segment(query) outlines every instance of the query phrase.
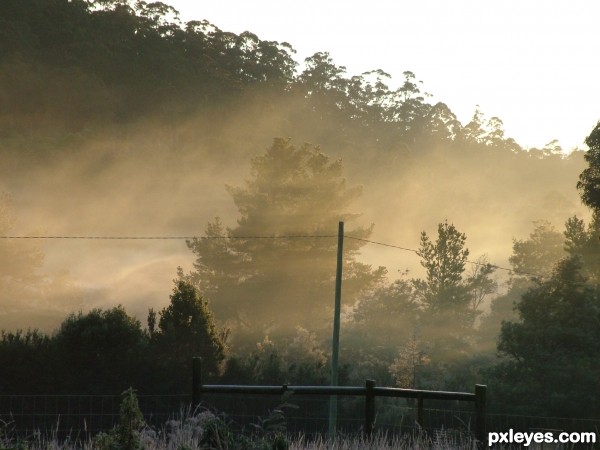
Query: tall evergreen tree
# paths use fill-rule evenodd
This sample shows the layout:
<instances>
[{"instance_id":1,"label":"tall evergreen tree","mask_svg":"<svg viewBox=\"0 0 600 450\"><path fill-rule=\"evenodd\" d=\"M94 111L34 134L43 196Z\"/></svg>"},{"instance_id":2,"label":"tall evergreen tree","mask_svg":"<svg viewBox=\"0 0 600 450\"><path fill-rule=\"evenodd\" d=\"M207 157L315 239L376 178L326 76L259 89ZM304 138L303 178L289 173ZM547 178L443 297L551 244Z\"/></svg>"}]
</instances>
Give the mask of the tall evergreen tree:
<instances>
[{"instance_id":1,"label":"tall evergreen tree","mask_svg":"<svg viewBox=\"0 0 600 450\"><path fill-rule=\"evenodd\" d=\"M584 157L586 162L588 163L588 167L581 172L577 186L578 190L580 190L581 198L584 204L592 209L596 213L600 213L600 120L595 127L585 140L589 148Z\"/></svg>"},{"instance_id":2,"label":"tall evergreen tree","mask_svg":"<svg viewBox=\"0 0 600 450\"><path fill-rule=\"evenodd\" d=\"M170 304L159 312L158 328L150 327L151 341L165 369L183 374L174 376L179 382L187 378L191 372L192 357L201 357L203 370L209 375L216 375L219 371L219 367L225 356L227 332L218 330L215 324L206 299L200 296L196 288L188 282L178 280L170 298ZM155 323L155 317L151 309L149 316L149 325Z\"/></svg>"},{"instance_id":3,"label":"tall evergreen tree","mask_svg":"<svg viewBox=\"0 0 600 450\"><path fill-rule=\"evenodd\" d=\"M432 342L432 360L440 361L450 359L467 350L473 333L475 320L481 312L480 307L484 297L494 292L497 284L489 278L494 269L482 258L470 274L466 272L466 267L469 251L466 247L466 235L458 231L454 225L445 222L438 225L438 235L435 242L430 239L426 232L422 232L420 248L418 254L421 258L421 265L426 269L426 278L413 280L415 295L422 307L423 339Z\"/></svg>"},{"instance_id":4,"label":"tall evergreen tree","mask_svg":"<svg viewBox=\"0 0 600 450\"><path fill-rule=\"evenodd\" d=\"M333 161L318 148L306 144L296 148L289 139L275 139L273 145L262 155L252 159L252 176L243 187L227 187L240 214L236 228L225 228L219 219L209 224L205 237L188 242L188 246L196 254L195 270L185 277L210 298L218 318L222 320L233 318L237 325L245 325L262 333L294 329L294 325L302 325L312 331L322 330L331 320L337 248L336 234L338 221L351 222L357 215L348 212L349 205L362 193L359 186L349 187L344 179L341 161ZM344 305L352 305L365 292L376 286L385 274L385 268L374 269L356 260L358 252L363 243L355 239L346 239L344 249ZM347 234L356 238L367 238L373 227L348 229Z\"/></svg>"}]
</instances>

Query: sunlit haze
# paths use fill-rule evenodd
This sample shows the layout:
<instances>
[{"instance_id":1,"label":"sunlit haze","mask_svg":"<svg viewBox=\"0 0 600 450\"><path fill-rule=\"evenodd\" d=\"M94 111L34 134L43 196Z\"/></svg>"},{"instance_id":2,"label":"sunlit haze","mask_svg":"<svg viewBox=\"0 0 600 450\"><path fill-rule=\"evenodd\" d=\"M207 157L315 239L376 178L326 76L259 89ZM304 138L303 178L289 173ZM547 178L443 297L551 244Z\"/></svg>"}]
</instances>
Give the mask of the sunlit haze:
<instances>
[{"instance_id":1,"label":"sunlit haze","mask_svg":"<svg viewBox=\"0 0 600 450\"><path fill-rule=\"evenodd\" d=\"M244 0L0 0L0 420L0 448L123 448L211 447L248 448L393 448L486 446L484 430L540 429L560 432L580 445L600 427L600 63L600 0L375 0L367 2ZM270 397L241 399L252 390Z\"/></svg>"},{"instance_id":2,"label":"sunlit haze","mask_svg":"<svg viewBox=\"0 0 600 450\"><path fill-rule=\"evenodd\" d=\"M574 215L588 220L591 212L582 205L576 183L586 163L581 152L568 153L582 144L600 118L599 28L600 4L588 1L534 2L468 0L397 2L378 0L366 3L243 1L217 2L166 0L181 14L179 23L159 4L139 2L130 14L158 11L145 35L119 19L120 10L88 11L88 3L63 1L60 7L77 12L37 27L36 9L16 11L13 21L21 33L10 33L14 55L0 62L0 98L7 106L0 116L0 236L205 236L218 216L224 228L245 236L286 235L289 220L296 221L292 234L336 234L338 221L345 217L348 236L355 232L392 247L362 242L352 257L373 269L387 268L386 281L423 276L421 260L416 254L423 230L434 238L438 225L447 221L467 236L470 261L485 255L490 263L509 268L514 240L527 239L537 220L549 221L561 234L566 220ZM4 239L4 261L10 261L14 280L28 277L44 292L43 301L26 290L29 301L12 304L20 296L0 285L0 326L53 328L66 312L121 304L142 320L150 307L160 310L168 301L179 268L189 274L204 254L194 254L183 240ZM280 139L296 149L307 145L331 164L331 184L303 180L296 191L289 187L285 173L311 173L292 158L267 170L269 192L243 191L257 175L254 165ZM391 75L385 95L372 97L354 76L379 68ZM293 78L289 54L263 41L288 42L296 51L297 77ZM236 293L223 301L206 293L221 320L229 320L222 307L241 296ZM284 274L293 264L279 254L265 258ZM207 20L228 35L201 26L178 30L182 22ZM313 73L303 65L306 58L327 51L332 59L322 58ZM268 286L278 295L248 289L245 295L289 296L275 281ZM320 71L345 87L320 90ZM406 70L423 83L394 95L405 83ZM249 276L239 273L239 279L220 282L222 287L242 285ZM316 264L311 260L294 273L307 277ZM307 203L289 192L319 193ZM334 298L330 279L322 297L325 304ZM245 30L253 33L262 41L249 40L235 40ZM159 16L176 31L162 35ZM499 270L493 274L504 284L509 270ZM228 276L238 271L237 262L222 269ZM31 255L17 265L11 255ZM478 107L483 116L467 125ZM334 66L344 66L347 72L338 77ZM283 195L282 210L271 209ZM344 307L354 306L346 293ZM345 185L349 194L335 193ZM422 91L433 96L420 101ZM230 249L223 254L244 254Z\"/></svg>"},{"instance_id":3,"label":"sunlit haze","mask_svg":"<svg viewBox=\"0 0 600 450\"><path fill-rule=\"evenodd\" d=\"M432 0L405 2L382 0L338 3L313 0L291 3L271 0L214 2L200 2L193 0L167 0L179 12L183 21L207 20L225 31L239 32L250 31L264 39L290 43L297 52L298 63L318 51L328 51L337 65L344 65L351 76L370 70L381 69L392 75L392 86L399 84L404 71L413 71L433 100L445 102L464 124L468 122L478 104L486 117L496 116L503 120L506 133L524 147L541 147L557 138L565 151L584 146L583 140L600 117L597 106L600 102L600 66L596 57L600 52L600 30L597 25L600 3L582 0L569 1L467 0Z\"/></svg>"}]
</instances>

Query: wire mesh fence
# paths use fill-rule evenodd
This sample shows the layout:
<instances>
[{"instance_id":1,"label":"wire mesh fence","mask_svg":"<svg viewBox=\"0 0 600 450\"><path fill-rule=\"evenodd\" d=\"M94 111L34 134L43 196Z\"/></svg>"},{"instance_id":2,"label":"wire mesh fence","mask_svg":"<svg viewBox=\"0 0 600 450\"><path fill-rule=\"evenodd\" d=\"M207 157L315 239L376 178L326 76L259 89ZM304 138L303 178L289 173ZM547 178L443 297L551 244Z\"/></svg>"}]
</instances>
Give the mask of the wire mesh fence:
<instances>
[{"instance_id":1,"label":"wire mesh fence","mask_svg":"<svg viewBox=\"0 0 600 450\"><path fill-rule=\"evenodd\" d=\"M121 395L0 395L0 424L16 435L28 435L50 430L58 436L86 436L109 430L118 423ZM160 426L190 404L190 397L185 395L137 395L138 403L148 424L152 426Z\"/></svg>"},{"instance_id":2,"label":"wire mesh fence","mask_svg":"<svg viewBox=\"0 0 600 450\"><path fill-rule=\"evenodd\" d=\"M31 435L36 433L52 431L58 438L67 436L85 438L110 429L118 423L121 395L0 395L0 421L16 435ZM212 394L202 397L201 407L215 412L235 430L254 430L258 428L271 426L273 417L281 411L282 425L289 434L310 437L323 437L328 433L329 396L279 396ZM472 434L475 421L475 412L472 403L459 401L440 403L434 402L423 409L422 423L418 424L417 409L414 399L378 398L375 403L375 430L392 435L421 432L434 436L438 433L466 436ZM593 431L600 433L600 420L546 417L500 414L486 414L487 431L506 431L510 428L521 431L544 429L572 432ZM190 395L138 395L138 401L147 423L156 429L160 429L167 421L189 413L191 406ZM364 432L364 418L365 398L350 397L338 397L338 410L337 431L343 435L355 435Z\"/></svg>"}]
</instances>

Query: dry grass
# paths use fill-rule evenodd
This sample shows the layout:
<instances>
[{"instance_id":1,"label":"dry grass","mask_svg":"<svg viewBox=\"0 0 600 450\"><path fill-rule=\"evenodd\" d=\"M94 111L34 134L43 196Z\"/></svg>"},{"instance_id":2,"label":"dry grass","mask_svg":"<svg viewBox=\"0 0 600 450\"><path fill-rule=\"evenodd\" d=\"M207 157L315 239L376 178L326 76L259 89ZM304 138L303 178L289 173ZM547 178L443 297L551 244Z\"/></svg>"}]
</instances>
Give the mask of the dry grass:
<instances>
[{"instance_id":1,"label":"dry grass","mask_svg":"<svg viewBox=\"0 0 600 450\"><path fill-rule=\"evenodd\" d=\"M422 449L433 450L437 449L476 450L476 441L472 438L441 431L434 438L418 432L399 436L389 436L385 434L376 434L370 439L363 436L341 436L331 445L323 437L311 438L304 436L286 436L282 433L262 430L250 436L243 437L233 432L221 418L209 411L204 411L194 414L187 410L182 410L177 417L165 423L159 431L148 427L139 431L140 441L144 450L277 450L281 449L294 450L395 450ZM60 440L55 431L35 433L26 439L20 439L6 426L0 425L0 450L110 450L95 438L79 439L69 438ZM279 445L274 444L279 439Z\"/></svg>"}]
</instances>

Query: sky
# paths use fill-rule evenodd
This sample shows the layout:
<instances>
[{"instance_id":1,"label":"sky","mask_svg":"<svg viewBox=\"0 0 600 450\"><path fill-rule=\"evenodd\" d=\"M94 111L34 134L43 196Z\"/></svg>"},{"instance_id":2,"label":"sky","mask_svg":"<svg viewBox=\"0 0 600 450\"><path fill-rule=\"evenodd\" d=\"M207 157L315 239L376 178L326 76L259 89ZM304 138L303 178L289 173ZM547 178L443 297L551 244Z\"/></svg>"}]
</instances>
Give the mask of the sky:
<instances>
[{"instance_id":1,"label":"sky","mask_svg":"<svg viewBox=\"0 0 600 450\"><path fill-rule=\"evenodd\" d=\"M447 104L464 124L469 121L478 105L486 118L498 117L503 121L507 137L511 137L524 147L542 147L554 139L558 140L564 151L585 147L583 142L600 118L600 28L596 25L600 12L600 2L587 0L425 0L414 1L382 0L340 2L309 0L290 2L278 0L233 0L227 1L165 0L180 12L182 21L207 20L223 30L238 33L249 30L262 39L290 43L295 49L298 62L319 51L328 51L337 65L345 66L349 76L380 68L392 76L390 87L397 87L402 83L404 71L412 71L423 84L424 91L432 95L430 101L441 101Z\"/></svg>"}]
</instances>

